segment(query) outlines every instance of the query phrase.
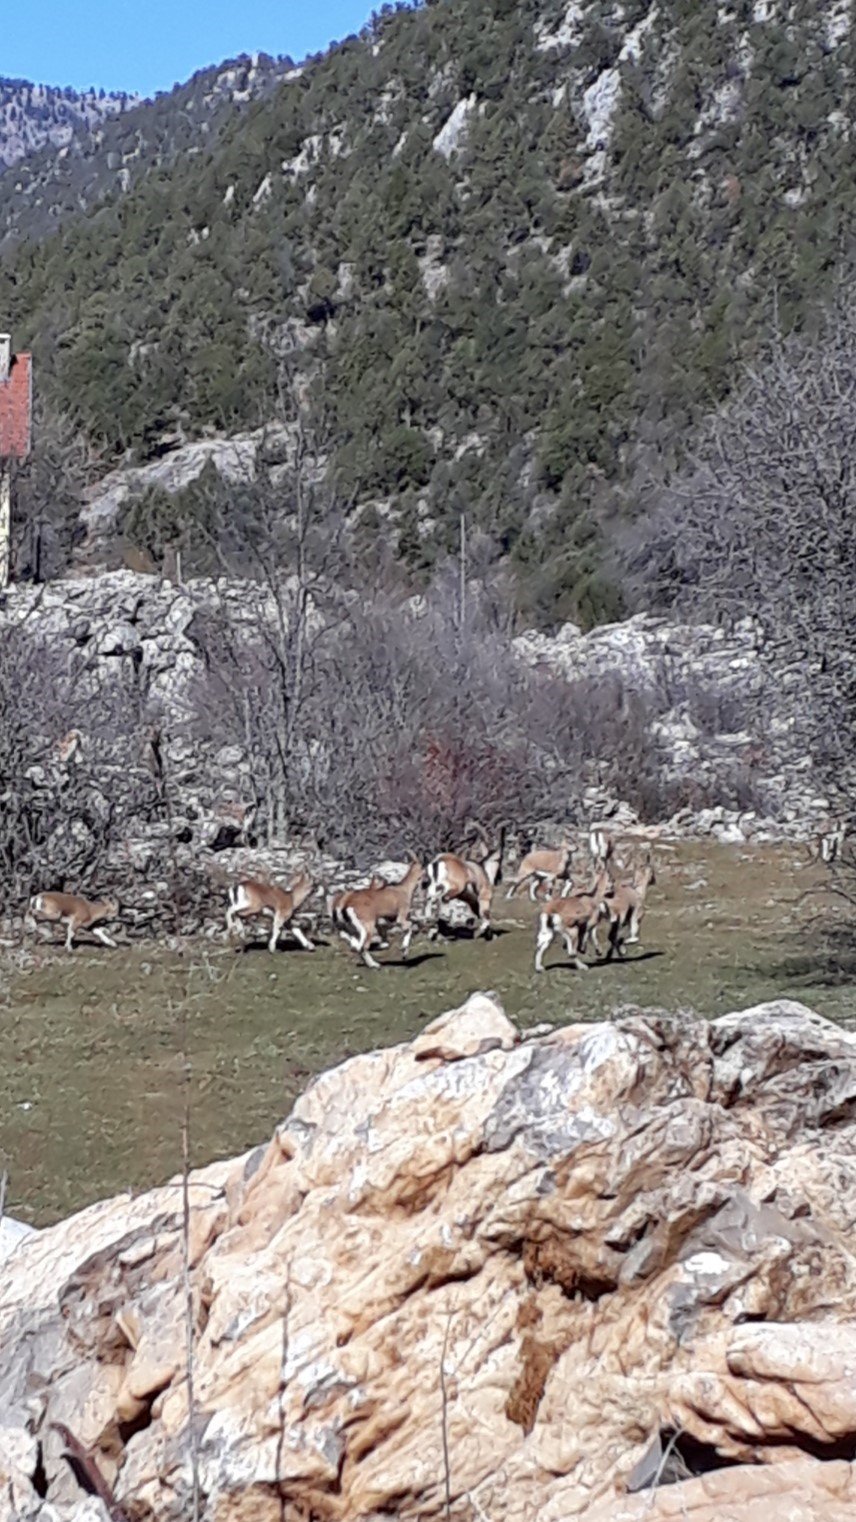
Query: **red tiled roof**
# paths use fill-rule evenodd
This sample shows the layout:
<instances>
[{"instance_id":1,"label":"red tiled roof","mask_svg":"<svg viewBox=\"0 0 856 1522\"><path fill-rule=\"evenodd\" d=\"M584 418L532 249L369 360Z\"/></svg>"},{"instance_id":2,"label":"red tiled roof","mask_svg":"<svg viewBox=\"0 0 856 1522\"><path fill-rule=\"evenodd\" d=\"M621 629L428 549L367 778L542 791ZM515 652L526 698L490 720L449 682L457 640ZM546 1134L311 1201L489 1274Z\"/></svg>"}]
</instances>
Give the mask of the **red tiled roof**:
<instances>
[{"instance_id":1,"label":"red tiled roof","mask_svg":"<svg viewBox=\"0 0 856 1522\"><path fill-rule=\"evenodd\" d=\"M0 382L0 458L24 459L28 455L30 448L32 397L32 363L30 354L19 354L12 359L8 381Z\"/></svg>"}]
</instances>

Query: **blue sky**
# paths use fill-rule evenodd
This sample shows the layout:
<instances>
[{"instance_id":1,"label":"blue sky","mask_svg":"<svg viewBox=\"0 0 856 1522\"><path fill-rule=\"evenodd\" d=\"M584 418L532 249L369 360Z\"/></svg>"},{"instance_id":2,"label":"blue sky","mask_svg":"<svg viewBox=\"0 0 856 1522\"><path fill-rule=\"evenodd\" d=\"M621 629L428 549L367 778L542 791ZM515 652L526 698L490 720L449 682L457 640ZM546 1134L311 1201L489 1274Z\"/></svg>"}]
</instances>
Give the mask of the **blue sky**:
<instances>
[{"instance_id":1,"label":"blue sky","mask_svg":"<svg viewBox=\"0 0 856 1522\"><path fill-rule=\"evenodd\" d=\"M17 5L11 0L0 0L3 14L0 30L0 74L82 89L91 85L150 95L190 76L197 69L241 53L290 54L296 61L359 29L374 7L371 0L232 0L25 0Z\"/></svg>"}]
</instances>

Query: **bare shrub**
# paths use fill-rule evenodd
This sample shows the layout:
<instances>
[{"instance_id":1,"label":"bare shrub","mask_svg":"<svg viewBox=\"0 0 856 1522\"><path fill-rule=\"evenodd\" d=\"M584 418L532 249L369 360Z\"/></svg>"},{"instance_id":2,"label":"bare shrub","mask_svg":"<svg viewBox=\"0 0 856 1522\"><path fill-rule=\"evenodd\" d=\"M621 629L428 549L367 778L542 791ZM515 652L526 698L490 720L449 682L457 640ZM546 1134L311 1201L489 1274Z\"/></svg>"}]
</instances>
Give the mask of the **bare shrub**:
<instances>
[{"instance_id":1,"label":"bare shrub","mask_svg":"<svg viewBox=\"0 0 856 1522\"><path fill-rule=\"evenodd\" d=\"M149 817L158 804L152 782L139 760L139 714L134 694L119 678L93 685L84 666L73 670L50 644L39 642L28 624L6 632L0 648L0 910L21 909L31 893L43 888L98 892L106 860L121 845L130 817Z\"/></svg>"},{"instance_id":2,"label":"bare shrub","mask_svg":"<svg viewBox=\"0 0 856 1522\"><path fill-rule=\"evenodd\" d=\"M79 516L82 497L89 478L89 458L85 443L64 416L50 410L36 398L33 436L33 450L27 461L15 468L15 500L13 556L16 581L42 582L64 574L69 565L74 547L83 534Z\"/></svg>"},{"instance_id":3,"label":"bare shrub","mask_svg":"<svg viewBox=\"0 0 856 1522\"><path fill-rule=\"evenodd\" d=\"M761 717L761 711L754 693L724 689L710 682L698 682L689 686L684 695L683 707L686 714L702 737L711 738L723 734L733 734L743 731L754 731Z\"/></svg>"},{"instance_id":4,"label":"bare shrub","mask_svg":"<svg viewBox=\"0 0 856 1522\"><path fill-rule=\"evenodd\" d=\"M530 733L523 716L532 684L505 642L483 637L475 626L462 643L451 622L445 597L413 613L395 601L352 613L329 650L315 708L317 732L330 738L316 750L320 764L311 769L318 821L326 820L342 842L361 837L360 821L369 820L376 843L382 833L397 844L426 852L457 844L474 816L491 833L503 822L527 812L533 798L545 792L536 734Z\"/></svg>"},{"instance_id":5,"label":"bare shrub","mask_svg":"<svg viewBox=\"0 0 856 1522\"><path fill-rule=\"evenodd\" d=\"M291 690L288 663L271 659L271 634L251 623L239 643L225 629L208 644L208 674L196 695L197 725L221 744L237 744L251 759L263 829L270 837L310 836L325 850L371 856L385 850L430 852L459 845L475 819L490 836L502 826L537 818L580 819L583 791L592 781L646 808L656 783L661 786L662 756L650 728L664 701L658 688L632 690L614 674L575 682L521 662L506 634L497 630L492 602L484 609L472 588L465 627L446 577L417 602L377 596L369 607L350 597L311 636L301 701L284 746L280 733ZM255 606L260 621L280 616L263 598ZM293 587L281 593L288 628Z\"/></svg>"},{"instance_id":6,"label":"bare shrub","mask_svg":"<svg viewBox=\"0 0 856 1522\"><path fill-rule=\"evenodd\" d=\"M856 628L851 613L856 573L856 454L856 315L851 292L845 291L815 337L778 339L764 363L745 373L743 386L733 402L708 420L682 470L673 478L651 478L641 494L644 509L625 559L643 601L726 624L751 616L761 630L771 679L768 695L783 709L782 690L789 693L793 749L811 753L817 778L839 808L852 815L856 769Z\"/></svg>"}]
</instances>

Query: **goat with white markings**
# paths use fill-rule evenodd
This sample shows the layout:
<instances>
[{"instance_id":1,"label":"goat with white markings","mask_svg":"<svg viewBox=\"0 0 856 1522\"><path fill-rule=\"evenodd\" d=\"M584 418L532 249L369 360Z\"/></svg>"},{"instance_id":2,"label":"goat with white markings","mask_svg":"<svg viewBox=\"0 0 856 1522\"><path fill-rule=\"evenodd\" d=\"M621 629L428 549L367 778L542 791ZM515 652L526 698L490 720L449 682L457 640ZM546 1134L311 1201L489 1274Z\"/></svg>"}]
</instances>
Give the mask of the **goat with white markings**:
<instances>
[{"instance_id":1,"label":"goat with white markings","mask_svg":"<svg viewBox=\"0 0 856 1522\"><path fill-rule=\"evenodd\" d=\"M294 916L314 891L314 883L305 871L288 890L257 879L245 879L230 887L226 921L227 934L231 934L237 921L243 921L259 916L269 916L273 922L268 950L275 952L282 929L287 926L303 950L314 951L315 947L294 920Z\"/></svg>"},{"instance_id":2,"label":"goat with white markings","mask_svg":"<svg viewBox=\"0 0 856 1522\"><path fill-rule=\"evenodd\" d=\"M589 830L587 845L590 862L595 873L606 867L611 871L615 848L614 836L598 825ZM560 891L562 896L585 894L588 890L573 883L570 856L569 863Z\"/></svg>"},{"instance_id":3,"label":"goat with white markings","mask_svg":"<svg viewBox=\"0 0 856 1522\"><path fill-rule=\"evenodd\" d=\"M615 845L613 836L601 826L597 826L590 829L589 836L589 852L592 860L597 868L607 866L614 854Z\"/></svg>"},{"instance_id":4,"label":"goat with white markings","mask_svg":"<svg viewBox=\"0 0 856 1522\"><path fill-rule=\"evenodd\" d=\"M371 886L344 891L331 899L329 907L333 926L358 954L366 966L376 970L381 966L372 956L370 948L380 929L397 927L403 930L402 953L406 956L416 927L412 915L413 899L422 879L423 869L421 862L414 857L404 876L398 883L388 884L372 878ZM381 948L385 949L389 942L381 939Z\"/></svg>"},{"instance_id":5,"label":"goat with white markings","mask_svg":"<svg viewBox=\"0 0 856 1522\"><path fill-rule=\"evenodd\" d=\"M590 936L594 934L602 911L609 885L608 868L602 866L591 892L553 899L544 908L539 916L536 936L535 971L542 972L544 954L556 936L562 936L568 956L578 970L589 970L582 956Z\"/></svg>"},{"instance_id":6,"label":"goat with white markings","mask_svg":"<svg viewBox=\"0 0 856 1522\"><path fill-rule=\"evenodd\" d=\"M433 859L427 867L427 908L429 913L436 908L438 920L441 907L456 901L464 903L477 920L475 936L488 935L491 930L491 910L494 891L501 875L504 835L503 831L498 846L480 862L446 853ZM439 922L431 930L432 938L439 934Z\"/></svg>"},{"instance_id":7,"label":"goat with white markings","mask_svg":"<svg viewBox=\"0 0 856 1522\"><path fill-rule=\"evenodd\" d=\"M55 892L38 893L29 901L28 912L34 922L66 924L65 950L71 953L75 937L83 930L89 930L103 945L113 948L117 945L104 928L104 922L115 920L119 912L118 902L111 898L92 901L78 895Z\"/></svg>"}]
</instances>

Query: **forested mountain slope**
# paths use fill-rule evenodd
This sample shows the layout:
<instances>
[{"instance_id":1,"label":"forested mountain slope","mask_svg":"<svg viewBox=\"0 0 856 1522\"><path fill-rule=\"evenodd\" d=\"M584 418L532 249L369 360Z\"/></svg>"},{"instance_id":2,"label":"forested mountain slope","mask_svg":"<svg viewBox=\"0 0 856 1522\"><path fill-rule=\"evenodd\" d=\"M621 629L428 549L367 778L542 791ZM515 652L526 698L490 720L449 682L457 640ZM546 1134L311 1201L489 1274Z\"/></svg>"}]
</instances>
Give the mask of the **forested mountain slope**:
<instances>
[{"instance_id":1,"label":"forested mountain slope","mask_svg":"<svg viewBox=\"0 0 856 1522\"><path fill-rule=\"evenodd\" d=\"M107 196L126 193L137 178L149 170L169 164L181 154L192 156L209 151L221 124L293 71L291 60L254 55L197 72L191 80L148 101L124 95L76 94L37 85L0 81L0 162L16 167L0 177L0 250L23 238L40 238L55 230L60 221L91 208Z\"/></svg>"},{"instance_id":2,"label":"forested mountain slope","mask_svg":"<svg viewBox=\"0 0 856 1522\"><path fill-rule=\"evenodd\" d=\"M378 504L378 531L395 523L402 553L418 571L451 545L461 509L481 535L482 554L511 564L527 614L601 616L616 604L601 570L604 522L624 510L649 459L678 454L693 420L719 403L772 327L805 326L849 262L856 197L852 145L853 7L805 0L697 4L697 0L440 0L415 10L392 11L231 118L209 148L201 137L89 214L67 221L55 236L8 250L0 268L0 305L19 341L35 347L41 391L109 460L152 457L168 440L255 426L271 413L278 368L309 370L322 379L324 433L338 492L349 501Z\"/></svg>"}]
</instances>

